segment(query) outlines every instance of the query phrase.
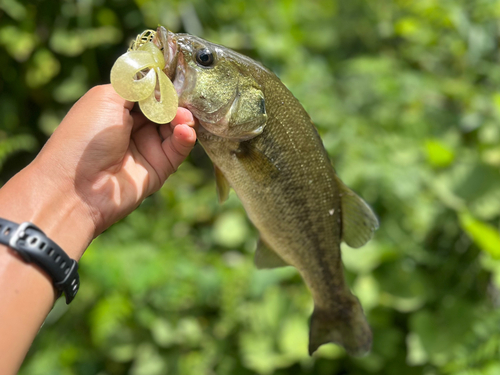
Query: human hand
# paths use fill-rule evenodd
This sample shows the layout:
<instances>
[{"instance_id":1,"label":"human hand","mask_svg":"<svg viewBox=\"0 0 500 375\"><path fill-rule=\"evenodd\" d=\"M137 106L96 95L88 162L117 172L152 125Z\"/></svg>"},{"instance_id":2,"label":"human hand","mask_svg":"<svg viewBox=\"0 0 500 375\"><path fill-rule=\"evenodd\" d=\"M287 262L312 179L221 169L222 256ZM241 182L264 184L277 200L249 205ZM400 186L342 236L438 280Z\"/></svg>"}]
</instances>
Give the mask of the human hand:
<instances>
[{"instance_id":1,"label":"human hand","mask_svg":"<svg viewBox=\"0 0 500 375\"><path fill-rule=\"evenodd\" d=\"M140 112L131 112L134 104L121 98L110 85L96 86L79 100L64 119L39 156L40 161L48 165L57 165L57 170L66 183L75 187L75 191L87 205L96 225L96 235L135 209L143 200L161 187L169 175L175 171L191 150L196 140L193 115L187 110L180 108L172 123L159 126L150 121Z\"/></svg>"},{"instance_id":2,"label":"human hand","mask_svg":"<svg viewBox=\"0 0 500 375\"><path fill-rule=\"evenodd\" d=\"M132 212L145 198L159 189L170 174L174 172L192 149L196 139L193 115L187 110L180 107L172 123L159 126L146 119L142 113L132 111L134 104L123 99L117 95L111 85L95 86L73 106L35 160L22 173L25 181L22 185L30 185L40 198L41 206L33 210L39 213L23 219L42 224L41 228L50 235L53 231L56 242L67 251L64 245L73 246L69 238L63 238L69 225L76 226L86 240L74 253L74 257L79 258L90 241L116 221Z\"/></svg>"}]
</instances>

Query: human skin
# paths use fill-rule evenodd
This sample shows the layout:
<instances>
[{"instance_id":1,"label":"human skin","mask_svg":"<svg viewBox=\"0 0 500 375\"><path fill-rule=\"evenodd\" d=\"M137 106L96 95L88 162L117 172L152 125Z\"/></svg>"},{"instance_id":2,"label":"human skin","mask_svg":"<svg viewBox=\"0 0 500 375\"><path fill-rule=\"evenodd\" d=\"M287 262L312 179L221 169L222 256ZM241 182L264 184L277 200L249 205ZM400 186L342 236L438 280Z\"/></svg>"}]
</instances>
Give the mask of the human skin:
<instances>
[{"instance_id":1,"label":"human skin","mask_svg":"<svg viewBox=\"0 0 500 375\"><path fill-rule=\"evenodd\" d=\"M129 214L148 196L158 190L186 157L194 145L196 138L194 118L188 110L180 108L171 123L159 126L150 122L141 113L133 111L134 104L123 99L116 94L110 85L95 86L73 106L34 161L11 179L0 190L0 217L18 223L29 221L38 226L72 258L78 261L92 240L118 220ZM32 342L55 301L56 292L49 277L35 265L26 263L10 248L0 245L0 374L16 374Z\"/></svg>"}]
</instances>

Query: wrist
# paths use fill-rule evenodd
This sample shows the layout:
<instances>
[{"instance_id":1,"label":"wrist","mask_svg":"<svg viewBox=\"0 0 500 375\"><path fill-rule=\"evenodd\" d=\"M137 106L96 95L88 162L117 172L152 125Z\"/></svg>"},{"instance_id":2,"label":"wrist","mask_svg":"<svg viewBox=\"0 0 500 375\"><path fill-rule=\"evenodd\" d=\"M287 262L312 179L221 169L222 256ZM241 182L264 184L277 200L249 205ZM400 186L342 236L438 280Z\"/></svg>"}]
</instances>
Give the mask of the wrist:
<instances>
[{"instance_id":1,"label":"wrist","mask_svg":"<svg viewBox=\"0 0 500 375\"><path fill-rule=\"evenodd\" d=\"M95 225L90 211L82 198L78 196L72 183L64 177L45 169L35 161L7 182L0 192L0 217L19 223L29 221L36 225L51 239L55 242L73 259L78 261L94 237Z\"/></svg>"},{"instance_id":2,"label":"wrist","mask_svg":"<svg viewBox=\"0 0 500 375\"><path fill-rule=\"evenodd\" d=\"M62 194L64 184L50 171L37 170L33 163L8 181L0 190L0 217L19 224L28 221L38 226L50 239L58 244L70 258L78 260L92 238L90 221L85 218L84 211L70 193ZM0 350L9 361L0 361L0 373L15 373L19 367L35 336L58 296L58 290L46 269L33 262L25 263L17 251L7 246L0 245L0 318L3 324L0 328Z\"/></svg>"}]
</instances>

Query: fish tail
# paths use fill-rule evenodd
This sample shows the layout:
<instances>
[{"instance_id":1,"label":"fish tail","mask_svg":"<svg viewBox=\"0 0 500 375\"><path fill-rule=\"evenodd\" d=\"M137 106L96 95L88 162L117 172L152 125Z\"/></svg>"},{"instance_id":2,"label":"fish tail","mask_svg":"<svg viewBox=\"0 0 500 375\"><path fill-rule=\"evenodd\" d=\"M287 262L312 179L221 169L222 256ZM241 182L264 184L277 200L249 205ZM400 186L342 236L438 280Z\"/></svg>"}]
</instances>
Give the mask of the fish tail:
<instances>
[{"instance_id":1,"label":"fish tail","mask_svg":"<svg viewBox=\"0 0 500 375\"><path fill-rule=\"evenodd\" d=\"M340 303L336 309L322 309L315 306L311 319L310 327L309 350L310 356L323 344L331 342L338 344L344 347L348 354L355 356L362 356L366 354L370 351L372 342L372 333L364 315L362 308L357 298L349 293L348 298Z\"/></svg>"}]
</instances>

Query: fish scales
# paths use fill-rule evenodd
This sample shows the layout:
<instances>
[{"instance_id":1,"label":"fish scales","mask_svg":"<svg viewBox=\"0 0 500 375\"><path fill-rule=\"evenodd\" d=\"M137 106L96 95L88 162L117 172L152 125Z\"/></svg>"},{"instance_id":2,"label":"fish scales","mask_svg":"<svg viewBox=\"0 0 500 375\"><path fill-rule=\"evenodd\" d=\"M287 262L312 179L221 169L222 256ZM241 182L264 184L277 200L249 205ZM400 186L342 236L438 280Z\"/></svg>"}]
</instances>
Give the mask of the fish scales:
<instances>
[{"instance_id":1,"label":"fish scales","mask_svg":"<svg viewBox=\"0 0 500 375\"><path fill-rule=\"evenodd\" d=\"M264 84L264 93L268 115L267 125L261 135L246 142L245 150L238 154L241 147L239 142L233 142L222 139L204 138L204 132L200 132L200 141L212 160L222 171L241 200L250 218L259 230L262 237L268 245L282 256L285 261L298 269L307 280L308 270L320 270L325 276L321 286L314 288L313 293L337 278L343 279L338 248L340 233L340 202L338 194L332 193L332 186L334 182L334 173L324 149L318 146L319 138L308 115L302 108L288 90L278 80L268 80ZM255 162L248 154L257 150L260 161ZM263 178L262 169L271 172L271 178ZM316 301L320 302L325 293L319 292ZM328 295L338 290L330 288ZM310 257L311 251L317 255ZM328 213L333 209L334 215Z\"/></svg>"},{"instance_id":2,"label":"fish scales","mask_svg":"<svg viewBox=\"0 0 500 375\"><path fill-rule=\"evenodd\" d=\"M248 141L245 147L258 150L266 157L260 159L265 163L273 161L277 171L271 171L273 177L262 181L262 171L259 164L235 152L241 145L237 142L229 142L223 139L204 138L204 132L200 133L199 140L214 163L221 169L243 204L248 215L267 244L282 257L285 262L297 268L311 290L316 306L334 310L340 305L337 301L346 291L340 256L340 200L334 180L334 171L323 147L318 147L321 141L308 115L295 98L279 81L272 79L264 83L264 92L269 115L266 126L262 134ZM265 170L270 170L269 166L264 165Z\"/></svg>"},{"instance_id":3,"label":"fish scales","mask_svg":"<svg viewBox=\"0 0 500 375\"><path fill-rule=\"evenodd\" d=\"M256 254L256 263L259 268L270 268L287 265L293 266L298 270L312 294L315 306L311 320L309 350L311 354L322 344L332 342L342 345L352 355L363 355L370 349L372 336L358 300L351 293L345 282L341 259L340 244L342 239L350 245L356 247L362 246L379 224L370 208L341 182L334 170L317 131L308 114L293 95L274 74L249 58L226 48L186 34L174 34L160 28L158 44L169 47L165 59L178 68L167 66L165 70L177 72L172 78L179 95L179 105L191 110L200 123L197 133L199 141L215 165L220 200L226 199L229 186L233 188L241 201L250 219L259 231L261 238Z\"/></svg>"}]
</instances>

